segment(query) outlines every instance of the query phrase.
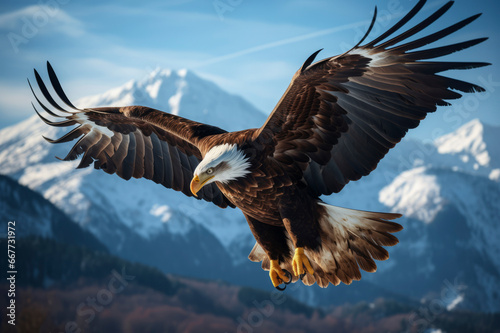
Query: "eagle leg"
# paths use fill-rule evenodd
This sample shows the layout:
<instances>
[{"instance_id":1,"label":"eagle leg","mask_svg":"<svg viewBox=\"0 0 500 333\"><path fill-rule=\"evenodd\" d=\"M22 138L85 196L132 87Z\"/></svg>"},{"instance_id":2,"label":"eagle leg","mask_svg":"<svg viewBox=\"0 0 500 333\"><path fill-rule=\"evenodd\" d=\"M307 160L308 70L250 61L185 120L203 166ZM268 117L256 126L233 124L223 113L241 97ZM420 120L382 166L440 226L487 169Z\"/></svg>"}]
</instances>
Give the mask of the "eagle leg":
<instances>
[{"instance_id":1,"label":"eagle leg","mask_svg":"<svg viewBox=\"0 0 500 333\"><path fill-rule=\"evenodd\" d=\"M321 248L321 238L318 220L318 212L314 209L316 199L312 198L307 192L299 190L282 196L280 203L279 210L283 224L293 244L295 251L291 264L294 275L298 277L303 281L307 272L311 275L310 281L315 274L315 270L311 264L315 265L314 258L312 264L308 256L303 251L316 251Z\"/></svg>"},{"instance_id":2,"label":"eagle leg","mask_svg":"<svg viewBox=\"0 0 500 333\"><path fill-rule=\"evenodd\" d=\"M291 266L286 264L291 262L291 244L289 245L289 241L286 230L283 226L275 226L261 222L250 216L245 214L246 219L257 242L250 254L249 259L256 262L262 261L262 269L269 270L269 274L273 286L280 290L284 289L277 286L283 283L287 284L292 282L293 276L288 270L280 268L280 263L286 268Z\"/></svg>"},{"instance_id":3,"label":"eagle leg","mask_svg":"<svg viewBox=\"0 0 500 333\"><path fill-rule=\"evenodd\" d=\"M301 279L305 276L306 272L312 275L314 275L314 271L307 257L304 253L304 248L302 247L296 247L295 252L292 263L293 271L295 276L300 276Z\"/></svg>"},{"instance_id":4,"label":"eagle leg","mask_svg":"<svg viewBox=\"0 0 500 333\"><path fill-rule=\"evenodd\" d=\"M279 290L283 290L286 288L282 288L278 286L283 283L288 284L292 281L292 277L290 273L291 272L285 271L280 266L278 262L278 260L270 260L270 264L269 275L274 287L278 288Z\"/></svg>"}]
</instances>

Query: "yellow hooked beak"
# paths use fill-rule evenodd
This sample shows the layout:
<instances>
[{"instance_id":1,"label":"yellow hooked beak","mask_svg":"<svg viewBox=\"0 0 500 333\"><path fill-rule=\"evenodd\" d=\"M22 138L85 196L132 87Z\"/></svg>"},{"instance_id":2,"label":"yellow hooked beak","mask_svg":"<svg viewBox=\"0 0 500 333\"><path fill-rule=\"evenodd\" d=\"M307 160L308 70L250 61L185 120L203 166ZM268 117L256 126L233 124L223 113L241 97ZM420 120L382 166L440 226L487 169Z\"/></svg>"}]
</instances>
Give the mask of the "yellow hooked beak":
<instances>
[{"instance_id":1,"label":"yellow hooked beak","mask_svg":"<svg viewBox=\"0 0 500 333\"><path fill-rule=\"evenodd\" d=\"M197 192L199 192L204 185L211 179L215 176L211 175L213 176L203 175L201 175L201 179L198 175L195 175L190 184L190 188L192 193L197 197Z\"/></svg>"}]
</instances>

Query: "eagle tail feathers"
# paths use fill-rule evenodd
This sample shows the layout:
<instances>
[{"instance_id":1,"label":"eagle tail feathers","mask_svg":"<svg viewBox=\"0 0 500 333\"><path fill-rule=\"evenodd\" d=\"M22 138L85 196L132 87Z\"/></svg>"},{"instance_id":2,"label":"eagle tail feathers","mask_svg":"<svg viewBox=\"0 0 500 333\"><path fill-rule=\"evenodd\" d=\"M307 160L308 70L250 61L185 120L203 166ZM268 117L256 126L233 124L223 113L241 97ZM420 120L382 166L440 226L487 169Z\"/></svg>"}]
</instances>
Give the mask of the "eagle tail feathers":
<instances>
[{"instance_id":1,"label":"eagle tail feathers","mask_svg":"<svg viewBox=\"0 0 500 333\"><path fill-rule=\"evenodd\" d=\"M342 282L348 285L354 280L361 280L360 268L368 272L375 272L377 267L373 259L380 260L385 260L389 258L389 253L382 247L396 245L399 241L392 233L402 230L402 225L390 221L402 216L401 214L373 212L349 209L326 204L322 202L318 203L321 244L320 248L315 250L305 248L305 253L310 260L315 272L314 276L306 275L303 281L307 286L315 282L322 287L327 287L329 283L336 285Z\"/></svg>"},{"instance_id":2,"label":"eagle tail feathers","mask_svg":"<svg viewBox=\"0 0 500 333\"><path fill-rule=\"evenodd\" d=\"M256 242L248 257L250 261L257 262L263 261L262 266L262 268L268 270L270 266L270 262L268 257L262 247ZM265 262L267 259L267 263L266 266L268 267L265 267Z\"/></svg>"}]
</instances>

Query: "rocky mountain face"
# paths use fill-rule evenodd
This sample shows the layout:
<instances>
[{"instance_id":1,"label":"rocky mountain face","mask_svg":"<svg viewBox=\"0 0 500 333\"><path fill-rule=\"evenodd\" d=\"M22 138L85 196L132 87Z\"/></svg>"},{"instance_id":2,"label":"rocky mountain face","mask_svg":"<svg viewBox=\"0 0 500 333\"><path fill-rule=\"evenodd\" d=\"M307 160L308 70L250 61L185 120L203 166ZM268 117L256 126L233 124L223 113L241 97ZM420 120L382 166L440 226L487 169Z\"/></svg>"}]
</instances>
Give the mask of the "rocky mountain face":
<instances>
[{"instance_id":1,"label":"rocky mountain face","mask_svg":"<svg viewBox=\"0 0 500 333\"><path fill-rule=\"evenodd\" d=\"M401 243L389 250L392 258L380 264L376 274L365 273L362 280L351 285L326 288L295 288L295 296L311 305L331 305L389 294L403 298L440 300L449 308L471 308L484 311L500 311L500 302L497 290L500 280L500 244L497 240L500 236L500 166L499 129L474 120L427 145L415 140L404 140L383 159L376 170L359 181L348 184L342 192L322 199L331 204L356 209L399 212L405 215L399 221L405 229L397 234ZM166 272L205 278L220 279L236 283L269 289L268 274L245 258L255 243L241 212L234 209L221 209L208 203L195 200L146 180L124 180L91 168L75 170L76 162L59 162L54 156L64 157L72 144L51 145L42 139L42 135L52 138L61 136L65 130L48 126L35 117L0 131L0 172L41 194L104 244L110 252L124 258L152 265ZM266 116L239 97L228 94L213 84L188 71L156 70L143 80L133 81L100 95L82 99L76 103L82 107L141 104L171 112L188 118L218 126L229 131L261 126ZM444 300L440 295L452 285L453 289ZM24 223L30 224L30 217L23 217Z\"/></svg>"},{"instance_id":2,"label":"rocky mountain face","mask_svg":"<svg viewBox=\"0 0 500 333\"><path fill-rule=\"evenodd\" d=\"M0 238L7 238L8 226L11 226L16 238L22 238L30 236L37 236L52 239L63 243L83 246L90 249L99 251L108 252L107 248L91 233L84 229L53 204L38 193L18 183L9 177L4 175L0 175Z\"/></svg>"}]
</instances>

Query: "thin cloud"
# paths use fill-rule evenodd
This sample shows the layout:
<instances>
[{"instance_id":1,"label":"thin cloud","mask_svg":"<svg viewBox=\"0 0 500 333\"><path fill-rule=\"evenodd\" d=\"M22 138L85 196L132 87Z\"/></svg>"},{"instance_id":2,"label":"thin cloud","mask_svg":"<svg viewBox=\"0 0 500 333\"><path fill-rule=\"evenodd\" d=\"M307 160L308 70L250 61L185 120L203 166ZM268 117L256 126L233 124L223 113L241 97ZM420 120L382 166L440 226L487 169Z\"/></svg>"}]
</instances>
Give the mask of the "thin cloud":
<instances>
[{"instance_id":1,"label":"thin cloud","mask_svg":"<svg viewBox=\"0 0 500 333\"><path fill-rule=\"evenodd\" d=\"M301 35L272 42L249 48L243 50L212 58L198 64L191 68L198 68L247 55L269 49L306 40L315 38L361 27L367 27L372 20L365 20L349 24L347 24L335 27ZM402 17L407 11L402 11L398 13L391 13L390 18L395 20ZM382 22L387 25L387 18L379 15L376 22L380 24ZM423 10L426 12L438 6L438 3L433 3Z\"/></svg>"},{"instance_id":2,"label":"thin cloud","mask_svg":"<svg viewBox=\"0 0 500 333\"><path fill-rule=\"evenodd\" d=\"M348 24L332 28L321 30L314 32L293 37L284 39L277 41L260 45L225 55L213 58L206 61L198 64L193 67L197 68L232 59L247 55L253 53L277 47L284 45L298 42L314 38L356 28L367 24L367 21L361 21L356 23Z\"/></svg>"},{"instance_id":3,"label":"thin cloud","mask_svg":"<svg viewBox=\"0 0 500 333\"><path fill-rule=\"evenodd\" d=\"M68 14L59 7L53 7L45 5L31 5L17 10L0 15L0 29L15 33L22 35L27 33L32 34L51 32L57 32L72 36L78 36L83 34L84 32L82 23Z\"/></svg>"}]
</instances>

